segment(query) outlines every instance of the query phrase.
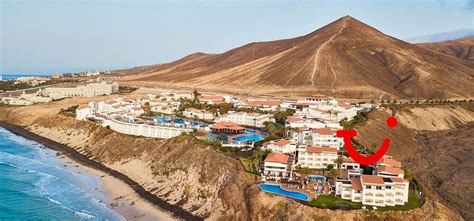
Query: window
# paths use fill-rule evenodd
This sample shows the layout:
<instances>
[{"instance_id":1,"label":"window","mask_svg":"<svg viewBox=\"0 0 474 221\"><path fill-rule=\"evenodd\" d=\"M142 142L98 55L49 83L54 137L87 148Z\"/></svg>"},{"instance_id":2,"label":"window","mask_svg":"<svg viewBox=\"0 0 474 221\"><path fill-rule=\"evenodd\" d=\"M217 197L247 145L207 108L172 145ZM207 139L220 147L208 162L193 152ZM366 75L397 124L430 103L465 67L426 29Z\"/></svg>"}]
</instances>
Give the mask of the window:
<instances>
[{"instance_id":1,"label":"window","mask_svg":"<svg viewBox=\"0 0 474 221\"><path fill-rule=\"evenodd\" d=\"M383 188L381 186L377 186L376 188L377 190L381 190Z\"/></svg>"},{"instance_id":2,"label":"window","mask_svg":"<svg viewBox=\"0 0 474 221\"><path fill-rule=\"evenodd\" d=\"M368 185L367 184L366 189L371 189L371 187L372 186Z\"/></svg>"},{"instance_id":3,"label":"window","mask_svg":"<svg viewBox=\"0 0 474 221\"><path fill-rule=\"evenodd\" d=\"M386 186L386 189L391 189L391 186Z\"/></svg>"}]
</instances>

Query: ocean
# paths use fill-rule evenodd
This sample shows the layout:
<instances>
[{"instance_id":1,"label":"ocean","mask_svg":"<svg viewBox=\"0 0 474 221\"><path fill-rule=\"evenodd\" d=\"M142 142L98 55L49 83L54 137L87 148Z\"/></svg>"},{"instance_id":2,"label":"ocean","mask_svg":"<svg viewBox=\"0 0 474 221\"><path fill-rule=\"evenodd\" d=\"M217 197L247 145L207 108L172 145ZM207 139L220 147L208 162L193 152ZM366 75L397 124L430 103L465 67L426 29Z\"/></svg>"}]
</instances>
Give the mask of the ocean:
<instances>
[{"instance_id":1,"label":"ocean","mask_svg":"<svg viewBox=\"0 0 474 221\"><path fill-rule=\"evenodd\" d=\"M4 74L0 74L0 80L15 80L20 77L42 77L49 76L51 75L45 74Z\"/></svg>"},{"instance_id":2,"label":"ocean","mask_svg":"<svg viewBox=\"0 0 474 221\"><path fill-rule=\"evenodd\" d=\"M38 143L16 135L0 127L0 220L115 220L125 220L121 215L108 208L105 203L107 199L101 183L100 178L70 164L67 159L62 159L56 156L56 151L49 149Z\"/></svg>"}]
</instances>

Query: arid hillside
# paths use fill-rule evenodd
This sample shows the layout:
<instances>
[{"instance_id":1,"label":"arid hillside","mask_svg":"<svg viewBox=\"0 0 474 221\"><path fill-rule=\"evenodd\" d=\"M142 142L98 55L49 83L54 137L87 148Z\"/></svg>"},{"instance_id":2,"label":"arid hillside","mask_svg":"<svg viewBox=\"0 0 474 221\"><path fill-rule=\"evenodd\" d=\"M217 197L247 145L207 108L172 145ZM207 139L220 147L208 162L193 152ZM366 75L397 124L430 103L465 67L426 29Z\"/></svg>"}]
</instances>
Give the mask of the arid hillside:
<instances>
[{"instance_id":1,"label":"arid hillside","mask_svg":"<svg viewBox=\"0 0 474 221\"><path fill-rule=\"evenodd\" d=\"M212 54L196 53L171 63L114 71L116 75L127 76L123 79L124 83L153 86L168 85L225 90L234 92L248 90L271 93L302 94L313 93L317 91L326 94L353 98L390 96L406 98L411 97L438 98L453 97L474 97L474 65L466 61L432 51L391 37L347 15L305 36L282 40L252 43L233 49L221 54Z\"/></svg>"},{"instance_id":2,"label":"arid hillside","mask_svg":"<svg viewBox=\"0 0 474 221\"><path fill-rule=\"evenodd\" d=\"M329 211L310 207L290 199L265 193L259 190L257 183L258 177L245 171L239 160L197 141L192 137L180 137L170 140L163 140L130 136L117 133L89 122L81 122L69 117L58 114L61 108L65 108L74 103L86 103L85 99L75 98L41 105L18 107L0 106L0 120L20 125L28 126L31 131L72 147L88 157L128 176L137 182L150 192L172 204L177 205L194 214L210 220L346 220L462 220L457 212L436 201L429 201L420 209L404 212Z\"/></svg>"},{"instance_id":3,"label":"arid hillside","mask_svg":"<svg viewBox=\"0 0 474 221\"><path fill-rule=\"evenodd\" d=\"M392 143L388 153L399 159L412 170L415 176L421 183L431 197L438 199L455 209L467 220L474 220L474 214L471 208L474 204L474 177L472 173L474 166L472 162L474 155L473 147L474 119L473 104L463 104L462 106L454 105L444 105L412 107L398 107L395 111L400 123L395 128L389 129L385 124L386 118L392 114L392 110L380 109L369 114L369 120L357 126L358 135L357 139L365 146L379 146L381 141L387 136L392 138Z\"/></svg>"},{"instance_id":4,"label":"arid hillside","mask_svg":"<svg viewBox=\"0 0 474 221\"><path fill-rule=\"evenodd\" d=\"M417 44L424 48L442 53L446 54L465 60L469 62L474 63L474 37L468 37L461 39L457 40L445 41L433 43L429 43Z\"/></svg>"}]
</instances>

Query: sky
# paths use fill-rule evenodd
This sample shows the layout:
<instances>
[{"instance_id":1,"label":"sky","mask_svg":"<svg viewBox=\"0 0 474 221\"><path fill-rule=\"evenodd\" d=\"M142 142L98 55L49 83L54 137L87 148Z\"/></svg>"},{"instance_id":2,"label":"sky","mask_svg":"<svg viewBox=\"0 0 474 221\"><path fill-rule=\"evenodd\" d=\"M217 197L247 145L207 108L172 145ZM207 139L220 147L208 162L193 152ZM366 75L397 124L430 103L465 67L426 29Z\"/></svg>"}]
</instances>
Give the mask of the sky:
<instances>
[{"instance_id":1,"label":"sky","mask_svg":"<svg viewBox=\"0 0 474 221\"><path fill-rule=\"evenodd\" d=\"M0 0L0 73L7 74L59 73L89 70L114 69L169 62L195 52L218 53L252 42L295 37L309 33L345 15L349 15L387 34L401 39L416 36L474 27L474 0L320 0L198 0L168 0L164 1L136 0Z\"/></svg>"}]
</instances>

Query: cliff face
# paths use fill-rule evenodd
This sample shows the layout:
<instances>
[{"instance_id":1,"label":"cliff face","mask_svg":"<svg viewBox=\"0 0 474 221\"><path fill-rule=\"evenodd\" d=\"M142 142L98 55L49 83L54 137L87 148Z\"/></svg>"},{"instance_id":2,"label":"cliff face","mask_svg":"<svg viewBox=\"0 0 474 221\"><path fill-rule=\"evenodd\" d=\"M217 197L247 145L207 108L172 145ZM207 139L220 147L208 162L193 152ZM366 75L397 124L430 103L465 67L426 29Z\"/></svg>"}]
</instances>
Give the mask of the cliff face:
<instances>
[{"instance_id":1,"label":"cliff face","mask_svg":"<svg viewBox=\"0 0 474 221\"><path fill-rule=\"evenodd\" d=\"M245 189L252 185L255 177L245 172L239 161L220 153L205 145L197 144L193 137L187 136L179 137L172 140L162 140L147 138L141 138L123 135L87 122L79 122L71 118L57 115L55 118L41 119L37 121L29 128L34 132L45 137L67 144L89 157L125 174L144 186L147 190L172 204L178 205L198 216L212 218L224 216L230 216L234 219L241 220L249 220L249 215L247 205L245 201Z\"/></svg>"},{"instance_id":2,"label":"cliff face","mask_svg":"<svg viewBox=\"0 0 474 221\"><path fill-rule=\"evenodd\" d=\"M186 210L210 220L312 220L316 219L339 220L357 220L376 219L399 220L421 220L425 218L439 217L449 220L456 220L460 219L457 214L439 203L427 202L423 208L407 212L385 212L337 211L323 210L310 207L286 198L262 192L256 184L257 177L245 172L243 167L238 160L218 152L210 147L200 144L191 137L180 137L166 141L148 138L133 137L117 133L105 128L86 122L77 121L71 117L59 115L52 111L37 116L33 111L37 106L12 108L6 107L0 107L0 120L5 120L11 123L28 126L31 131L56 141L70 146L87 156L125 174L139 183L152 193L172 204L178 205Z\"/></svg>"}]
</instances>

